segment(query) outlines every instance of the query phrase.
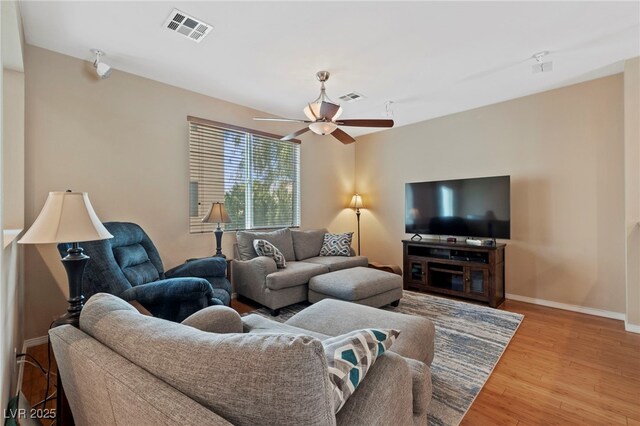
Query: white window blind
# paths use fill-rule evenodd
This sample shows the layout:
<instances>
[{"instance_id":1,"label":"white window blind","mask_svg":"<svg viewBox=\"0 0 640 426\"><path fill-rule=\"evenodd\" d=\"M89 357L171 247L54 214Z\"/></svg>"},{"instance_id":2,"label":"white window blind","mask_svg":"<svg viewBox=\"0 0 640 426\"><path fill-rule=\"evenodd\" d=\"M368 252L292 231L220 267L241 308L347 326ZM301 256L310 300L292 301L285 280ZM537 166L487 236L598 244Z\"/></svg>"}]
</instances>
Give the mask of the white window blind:
<instances>
[{"instance_id":1,"label":"white window blind","mask_svg":"<svg viewBox=\"0 0 640 426\"><path fill-rule=\"evenodd\" d=\"M276 136L188 116L189 128L190 172L190 202L189 209L191 233L209 232L215 230L216 224L202 223L201 218L208 212L212 202L223 202L232 222L223 225L226 230L269 228L299 226L300 220L299 183L300 170L299 141L282 141Z\"/></svg>"}]
</instances>

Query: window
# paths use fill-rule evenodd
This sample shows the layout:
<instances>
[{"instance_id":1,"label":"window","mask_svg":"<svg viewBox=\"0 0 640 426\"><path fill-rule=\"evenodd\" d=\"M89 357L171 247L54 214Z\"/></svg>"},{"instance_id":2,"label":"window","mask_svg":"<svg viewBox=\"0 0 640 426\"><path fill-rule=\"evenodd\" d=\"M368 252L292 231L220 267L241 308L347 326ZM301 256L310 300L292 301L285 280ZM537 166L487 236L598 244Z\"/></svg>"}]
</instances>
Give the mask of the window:
<instances>
[{"instance_id":1,"label":"window","mask_svg":"<svg viewBox=\"0 0 640 426\"><path fill-rule=\"evenodd\" d=\"M217 224L202 223L201 219L208 212L212 202L223 201L232 222L223 225L225 230L251 229L299 226L300 219L299 184L299 141L280 141L277 136L188 116L189 126L190 173L190 233L211 232Z\"/></svg>"}]
</instances>

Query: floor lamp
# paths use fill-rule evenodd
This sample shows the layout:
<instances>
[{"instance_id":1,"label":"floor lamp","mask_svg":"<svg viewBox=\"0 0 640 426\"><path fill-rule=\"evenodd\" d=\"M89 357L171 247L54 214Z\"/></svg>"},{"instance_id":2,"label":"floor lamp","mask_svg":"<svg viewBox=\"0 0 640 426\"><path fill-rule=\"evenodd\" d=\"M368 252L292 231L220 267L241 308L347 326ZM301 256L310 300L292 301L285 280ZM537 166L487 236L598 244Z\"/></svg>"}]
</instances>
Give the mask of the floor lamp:
<instances>
[{"instance_id":1,"label":"floor lamp","mask_svg":"<svg viewBox=\"0 0 640 426\"><path fill-rule=\"evenodd\" d=\"M360 208L364 209L365 207L363 203L362 197L358 193L354 194L350 203L349 207L355 209L357 219L357 223L358 245L357 243L358 251L358 255L360 255L360 213L361 215Z\"/></svg>"},{"instance_id":2,"label":"floor lamp","mask_svg":"<svg viewBox=\"0 0 640 426\"><path fill-rule=\"evenodd\" d=\"M87 193L66 191L68 192L50 192L46 201L40 213L30 228L19 241L20 244L44 244L71 243L71 247L67 251L67 255L61 260L67 273L69 290L67 313L55 320L52 327L68 324L79 328L80 313L83 307L82 281L85 267L90 257L84 254L79 242L108 239L113 237L102 224L93 209ZM56 408L58 424L72 424L72 417L61 382L60 374L57 375L58 386Z\"/></svg>"},{"instance_id":3,"label":"floor lamp","mask_svg":"<svg viewBox=\"0 0 640 426\"><path fill-rule=\"evenodd\" d=\"M114 238L101 223L92 207L87 193L66 191L68 192L50 192L41 212L29 229L19 241L20 244L41 244L72 243L71 247L67 250L67 254L62 260L68 279L69 293L67 313L57 319L54 325L70 324L78 327L80 313L83 307L82 282L85 266L89 259L78 244L80 242Z\"/></svg>"}]
</instances>

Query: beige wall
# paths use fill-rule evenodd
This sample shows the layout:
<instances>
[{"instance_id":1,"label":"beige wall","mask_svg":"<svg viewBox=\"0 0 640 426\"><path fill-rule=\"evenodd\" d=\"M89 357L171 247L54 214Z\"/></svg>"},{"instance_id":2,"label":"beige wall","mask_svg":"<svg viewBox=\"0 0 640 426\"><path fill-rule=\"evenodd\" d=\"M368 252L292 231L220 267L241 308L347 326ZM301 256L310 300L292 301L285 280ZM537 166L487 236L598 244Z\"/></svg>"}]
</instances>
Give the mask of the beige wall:
<instances>
[{"instance_id":1,"label":"beige wall","mask_svg":"<svg viewBox=\"0 0 640 426\"><path fill-rule=\"evenodd\" d=\"M627 328L632 329L636 332L640 332L640 56L626 62L624 73L625 141L625 217L626 257L626 290L627 294L626 313L626 320Z\"/></svg>"},{"instance_id":2,"label":"beige wall","mask_svg":"<svg viewBox=\"0 0 640 426\"><path fill-rule=\"evenodd\" d=\"M373 260L401 264L401 241L404 235L404 182L506 174L512 175L512 237L507 250L507 293L617 312L625 312L625 245L619 233L624 219L624 173L623 76L617 75L358 138L355 148L313 135L304 138L301 152L302 186L302 227L309 228L327 226L337 232L355 229L354 212L344 209L354 188L354 164L358 191L365 196L367 207L362 216L362 252ZM205 256L214 250L214 236L188 234L188 189L187 114L282 134L292 130L288 125L255 123L251 118L264 113L118 71L108 80L97 80L89 63L30 46L26 53L26 224L33 222L50 190L71 189L88 192L101 220L128 220L142 224L157 245L168 269L190 257ZM26 338L43 335L52 319L65 310L66 279L54 247L27 248L27 301ZM223 250L232 254L233 234L225 234Z\"/></svg>"},{"instance_id":3,"label":"beige wall","mask_svg":"<svg viewBox=\"0 0 640 426\"><path fill-rule=\"evenodd\" d=\"M285 124L257 123L251 119L265 113L115 70L109 80L97 80L90 63L28 45L25 56L27 128L26 139L26 223L31 224L40 210L49 191L70 189L88 192L98 216L104 221L120 220L137 222L145 229L159 249L166 268L176 266L188 258L205 256L214 252L214 236L210 234L188 234L188 136L187 115L283 134L297 129ZM301 221L304 228L329 226L334 232L352 229L355 225L353 216L341 208L353 190L354 147L343 145L332 139L305 135L301 150ZM26 337L43 336L53 317L65 311L65 303L62 289L66 288L66 279L54 247L35 249L28 247L26 255L26 278L27 302ZM225 234L223 244L224 253L232 255L233 234ZM213 69L210 78L217 78Z\"/></svg>"},{"instance_id":4,"label":"beige wall","mask_svg":"<svg viewBox=\"0 0 640 426\"><path fill-rule=\"evenodd\" d=\"M621 232L624 215L624 166L623 79L621 74L608 77L361 137L356 144L356 188L364 196L367 207L362 216L362 236L363 254L375 260L402 265L402 239L410 236L404 233L404 186L405 182L501 175L512 175L512 237L507 246L507 293L621 313L625 311L624 242Z\"/></svg>"},{"instance_id":5,"label":"beige wall","mask_svg":"<svg viewBox=\"0 0 640 426\"><path fill-rule=\"evenodd\" d=\"M23 344L23 318L24 312L21 258L21 251L17 244L16 239L23 225L24 217L24 78L22 71L22 34L19 10L15 1L2 1L0 10L0 80L0 228L2 230L0 250L0 409L4 409L10 397L15 395L17 375L16 351L21 351Z\"/></svg>"},{"instance_id":6,"label":"beige wall","mask_svg":"<svg viewBox=\"0 0 640 426\"><path fill-rule=\"evenodd\" d=\"M3 154L3 221L3 229L24 229L24 113L25 105L24 93L25 89L24 82L24 73L12 70L4 69L3 77L4 99Z\"/></svg>"},{"instance_id":7,"label":"beige wall","mask_svg":"<svg viewBox=\"0 0 640 426\"><path fill-rule=\"evenodd\" d=\"M6 369L3 373L2 407L6 407L6 397L12 395L17 377L16 371L15 351L21 351L23 343L23 321L24 311L21 260L19 256L22 252L17 245L16 238L24 223L24 73L4 68L2 74L2 136L0 145L2 149L1 165L2 173L2 215L2 236L0 274L0 321L2 325L2 366Z\"/></svg>"},{"instance_id":8,"label":"beige wall","mask_svg":"<svg viewBox=\"0 0 640 426\"><path fill-rule=\"evenodd\" d=\"M15 354L22 351L24 335L23 331L24 305L24 295L22 287L21 264L20 259L22 252L15 239L3 235L3 243L0 247L1 258L0 269L0 321L2 325L0 336L0 347L2 352L0 378L2 382L2 388L0 392L0 401L2 408L6 407L9 398L15 395L18 372Z\"/></svg>"}]
</instances>

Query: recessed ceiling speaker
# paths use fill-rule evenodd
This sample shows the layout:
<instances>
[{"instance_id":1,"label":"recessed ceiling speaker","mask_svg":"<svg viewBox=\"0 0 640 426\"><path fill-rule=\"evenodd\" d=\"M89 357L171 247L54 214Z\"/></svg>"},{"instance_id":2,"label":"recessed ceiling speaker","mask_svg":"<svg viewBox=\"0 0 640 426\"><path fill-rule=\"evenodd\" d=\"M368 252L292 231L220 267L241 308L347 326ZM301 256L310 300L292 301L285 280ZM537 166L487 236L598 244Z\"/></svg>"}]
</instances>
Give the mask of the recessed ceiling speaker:
<instances>
[{"instance_id":1,"label":"recessed ceiling speaker","mask_svg":"<svg viewBox=\"0 0 640 426\"><path fill-rule=\"evenodd\" d=\"M94 61L93 65L96 70L97 75L102 79L106 79L109 78L112 72L112 67L109 65L101 61L101 58L107 55L103 51L96 49L91 49L91 51L96 57L95 61Z\"/></svg>"}]
</instances>

